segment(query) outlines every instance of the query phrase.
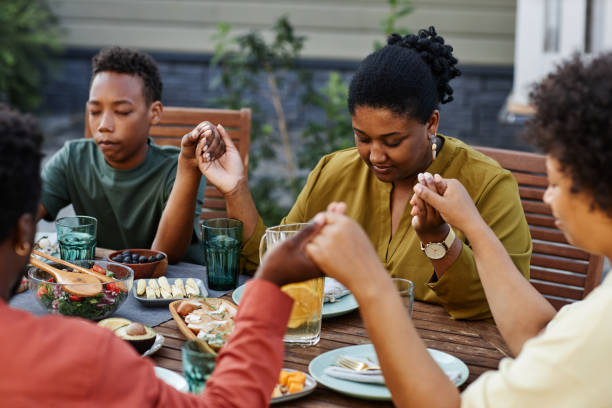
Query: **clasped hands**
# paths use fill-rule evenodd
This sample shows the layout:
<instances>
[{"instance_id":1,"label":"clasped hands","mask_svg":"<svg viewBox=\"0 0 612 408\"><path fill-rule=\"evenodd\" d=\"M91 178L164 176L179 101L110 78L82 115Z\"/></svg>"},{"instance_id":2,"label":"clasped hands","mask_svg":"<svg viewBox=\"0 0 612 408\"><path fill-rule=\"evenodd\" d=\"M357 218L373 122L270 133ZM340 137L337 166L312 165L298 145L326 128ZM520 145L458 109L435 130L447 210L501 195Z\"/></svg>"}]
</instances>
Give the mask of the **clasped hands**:
<instances>
[{"instance_id":1,"label":"clasped hands","mask_svg":"<svg viewBox=\"0 0 612 408\"><path fill-rule=\"evenodd\" d=\"M269 280L279 285L320 277L324 274L338 280L353 292L371 277L372 271L383 270L379 259L368 237L359 224L344 215L346 204L333 202L328 206L327 211L316 215L309 226L294 237L283 242L266 254L255 276ZM411 200L413 220L419 227L442 225L448 227L447 222L460 229L466 228L480 216L471 198L461 183L457 180L424 174L419 176L419 182L414 188L414 195Z\"/></svg>"}]
</instances>

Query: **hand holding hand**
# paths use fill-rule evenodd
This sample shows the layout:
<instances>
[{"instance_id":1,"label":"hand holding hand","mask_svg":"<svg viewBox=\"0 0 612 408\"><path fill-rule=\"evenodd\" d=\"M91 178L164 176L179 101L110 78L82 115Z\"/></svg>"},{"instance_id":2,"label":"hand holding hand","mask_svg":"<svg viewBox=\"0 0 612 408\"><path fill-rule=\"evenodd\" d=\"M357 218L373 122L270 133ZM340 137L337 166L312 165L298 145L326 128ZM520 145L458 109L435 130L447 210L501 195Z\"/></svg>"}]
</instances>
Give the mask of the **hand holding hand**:
<instances>
[{"instance_id":1,"label":"hand holding hand","mask_svg":"<svg viewBox=\"0 0 612 408\"><path fill-rule=\"evenodd\" d=\"M426 203L437 211L444 220L455 227L460 229L465 232L473 224L479 222L483 222L481 217L470 196L461 183L455 179L444 179L440 176L436 174L434 178L434 183L436 186L436 190L430 188L429 185L418 184L414 187L415 195L418 199Z\"/></svg>"},{"instance_id":2,"label":"hand holding hand","mask_svg":"<svg viewBox=\"0 0 612 408\"><path fill-rule=\"evenodd\" d=\"M321 224L312 223L293 237L284 241L266 253L258 270L255 277L268 280L280 286L290 283L321 277L322 273L313 260L306 255L305 248L307 244L318 232L322 226Z\"/></svg>"},{"instance_id":3,"label":"hand holding hand","mask_svg":"<svg viewBox=\"0 0 612 408\"><path fill-rule=\"evenodd\" d=\"M206 176L207 180L220 190L224 194L234 191L240 182L244 180L245 176L243 163L239 153L226 130L220 124L214 129L211 124L208 130L204 130L204 134L208 131L213 132L213 129L220 134L224 147L224 154L216 159L211 150L213 146L209 146L201 140L196 149L196 154L200 171Z\"/></svg>"},{"instance_id":4,"label":"hand holding hand","mask_svg":"<svg viewBox=\"0 0 612 408\"><path fill-rule=\"evenodd\" d=\"M334 203L328 209L336 212L319 213L315 218L315 223L323 226L321 230L306 247L306 252L326 275L336 279L345 285L352 291L354 286L363 283L361 275L371 273L381 267L379 259L369 239L361 227L353 220L342 214L344 207L337 208L338 204Z\"/></svg>"},{"instance_id":5,"label":"hand holding hand","mask_svg":"<svg viewBox=\"0 0 612 408\"><path fill-rule=\"evenodd\" d=\"M422 242L437 242L442 240L448 233L448 227L439 213L436 209L422 199L415 193L411 198L410 203L413 207L411 211L412 219L412 226ZM441 181L437 182L430 173L420 173L418 176L418 181L417 185L422 185L441 195L446 187L445 183Z\"/></svg>"},{"instance_id":6,"label":"hand holding hand","mask_svg":"<svg viewBox=\"0 0 612 408\"><path fill-rule=\"evenodd\" d=\"M213 161L225 153L226 147L224 142L220 134L217 130L210 122L204 121L197 125L192 131L185 135L183 137L181 141L181 158L191 164L196 168L198 167L197 150L198 146L202 145L202 147L207 152L209 161Z\"/></svg>"}]
</instances>

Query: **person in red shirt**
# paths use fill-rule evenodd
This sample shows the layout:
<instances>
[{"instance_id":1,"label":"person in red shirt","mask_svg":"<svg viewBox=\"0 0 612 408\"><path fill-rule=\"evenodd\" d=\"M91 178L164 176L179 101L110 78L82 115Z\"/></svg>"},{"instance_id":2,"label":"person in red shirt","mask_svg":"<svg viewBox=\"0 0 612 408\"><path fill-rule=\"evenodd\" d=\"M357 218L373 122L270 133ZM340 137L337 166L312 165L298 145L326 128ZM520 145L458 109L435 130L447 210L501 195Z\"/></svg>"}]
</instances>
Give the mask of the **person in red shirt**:
<instances>
[{"instance_id":1,"label":"person in red shirt","mask_svg":"<svg viewBox=\"0 0 612 408\"><path fill-rule=\"evenodd\" d=\"M293 301L279 289L280 285L320 274L303 250L306 241L314 229L270 251L253 280L247 286L237 315L235 329L227 344L219 354L215 369L202 396L181 393L157 378L150 360L139 356L130 346L111 332L85 320L60 316L36 317L26 312L10 308L7 303L18 287L32 247L36 226L36 213L40 195L40 166L42 134L32 118L0 106L0 187L3 197L0 201L0 338L0 405L8 407L46 406L51 407L267 407L283 361L283 337Z\"/></svg>"}]
</instances>

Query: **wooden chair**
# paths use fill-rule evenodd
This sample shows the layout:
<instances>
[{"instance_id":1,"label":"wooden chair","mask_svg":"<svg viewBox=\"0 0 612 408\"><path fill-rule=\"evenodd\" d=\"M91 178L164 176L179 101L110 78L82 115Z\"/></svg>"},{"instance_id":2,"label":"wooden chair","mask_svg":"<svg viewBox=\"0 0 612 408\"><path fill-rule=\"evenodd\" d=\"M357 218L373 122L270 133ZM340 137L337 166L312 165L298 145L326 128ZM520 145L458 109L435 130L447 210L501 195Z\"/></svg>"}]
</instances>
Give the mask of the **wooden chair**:
<instances>
[{"instance_id":1,"label":"wooden chair","mask_svg":"<svg viewBox=\"0 0 612 408\"><path fill-rule=\"evenodd\" d=\"M181 138L201 122L206 120L214 124L222 124L228 132L239 151L246 172L248 168L250 142L251 110L247 108L236 110L211 109L178 107L164 107L162 118L159 124L152 126L150 130L150 135L157 145L171 145L180 147ZM213 185L207 185L205 193L201 219L206 219L222 217L227 217L225 202L220 192ZM89 114L86 110L85 125L85 138L92 137L87 118Z\"/></svg>"},{"instance_id":2,"label":"wooden chair","mask_svg":"<svg viewBox=\"0 0 612 408\"><path fill-rule=\"evenodd\" d=\"M475 146L475 149L494 159L504 168L510 170L518 183L521 200L533 242L533 251L531 259L530 280L536 289L546 297L555 308L559 309L564 305L582 299L600 283L603 266L603 257L590 254L569 244L562 231L556 228L550 207L542 201L545 189L548 185L544 155L519 151Z\"/></svg>"}]
</instances>

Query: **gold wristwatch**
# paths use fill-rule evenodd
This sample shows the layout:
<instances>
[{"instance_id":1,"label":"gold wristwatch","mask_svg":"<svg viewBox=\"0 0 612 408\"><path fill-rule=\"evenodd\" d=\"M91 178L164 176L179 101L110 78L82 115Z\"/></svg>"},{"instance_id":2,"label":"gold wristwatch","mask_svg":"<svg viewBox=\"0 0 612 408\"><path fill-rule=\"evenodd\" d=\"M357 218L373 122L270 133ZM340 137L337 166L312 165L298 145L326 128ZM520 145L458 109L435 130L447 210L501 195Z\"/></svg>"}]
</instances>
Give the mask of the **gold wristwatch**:
<instances>
[{"instance_id":1,"label":"gold wristwatch","mask_svg":"<svg viewBox=\"0 0 612 408\"><path fill-rule=\"evenodd\" d=\"M425 245L421 242L421 250L425 253L427 257L434 260L438 260L442 258L446 255L448 251L451 247L455 239L455 234L452 228L449 225L449 232L445 239L441 242L435 242L429 243Z\"/></svg>"}]
</instances>

